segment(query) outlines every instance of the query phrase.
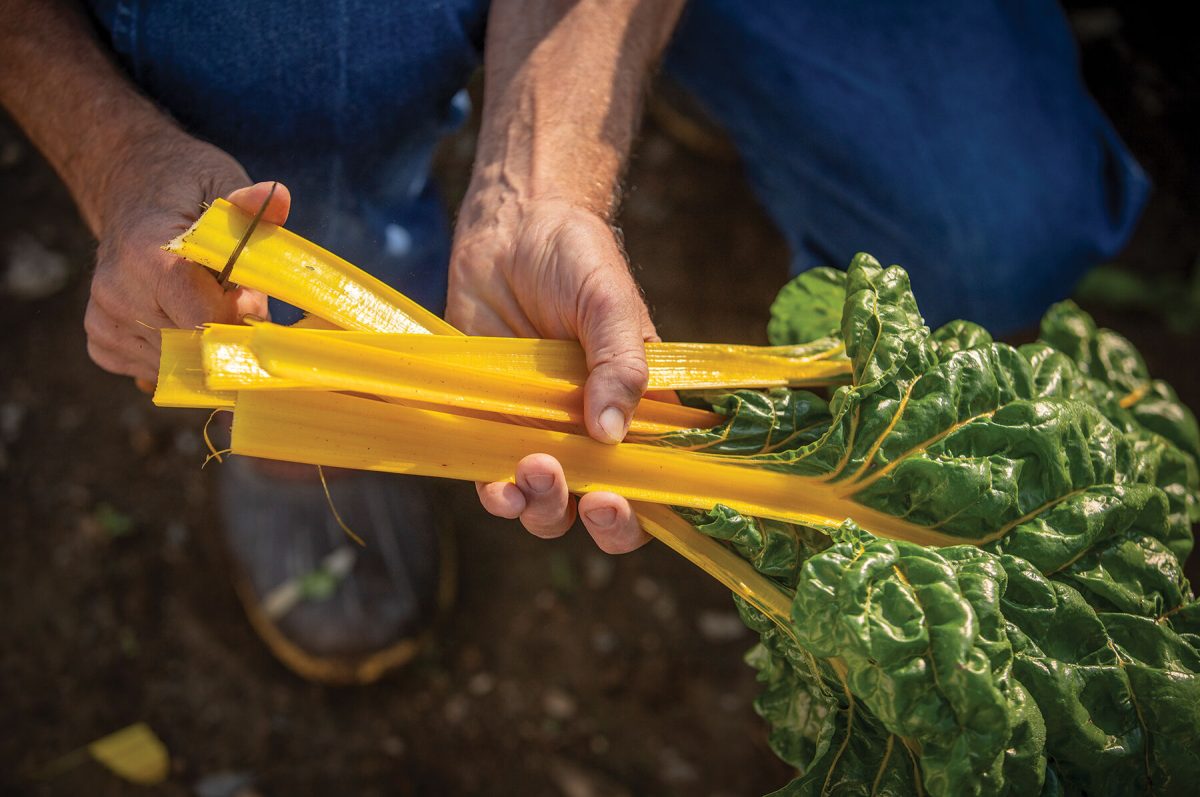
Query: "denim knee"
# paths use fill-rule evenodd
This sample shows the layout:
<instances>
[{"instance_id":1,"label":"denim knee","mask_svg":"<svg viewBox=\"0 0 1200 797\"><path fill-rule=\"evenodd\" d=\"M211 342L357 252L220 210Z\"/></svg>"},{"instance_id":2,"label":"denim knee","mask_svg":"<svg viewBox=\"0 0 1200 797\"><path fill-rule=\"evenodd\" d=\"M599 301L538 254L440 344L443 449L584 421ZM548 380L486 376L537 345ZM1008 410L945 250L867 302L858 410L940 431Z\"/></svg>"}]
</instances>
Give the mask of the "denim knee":
<instances>
[{"instance_id":1,"label":"denim knee","mask_svg":"<svg viewBox=\"0 0 1200 797\"><path fill-rule=\"evenodd\" d=\"M774 0L745 4L730 0L693 0L667 57L667 70L731 134L756 193L792 247L794 269L845 264L859 250L909 269L924 312L931 324L965 316L1003 332L1033 322L1049 302L1066 294L1083 270L1115 252L1128 236L1148 189L1144 176L1084 88L1066 18L1053 0L1021 0L995 5L936 0L919 8L854 0L831 5Z\"/></svg>"},{"instance_id":2,"label":"denim knee","mask_svg":"<svg viewBox=\"0 0 1200 797\"><path fill-rule=\"evenodd\" d=\"M876 238L884 250L877 255L909 268L924 316L933 326L958 317L980 322L999 335L1035 325L1047 306L1068 296L1085 271L1117 255L1132 231L1149 192L1149 181L1102 118L1095 120L1096 137L1089 141L1073 136L1058 140L1039 139L1035 142L1006 141L985 158L957 163L938 174L937 190L910 191L904 203L877 212L891 214L892 228L906 230L900 239ZM861 227L856 236L848 231L841 247L854 248L851 237L863 237ZM801 265L808 255L799 256L795 265Z\"/></svg>"}]
</instances>

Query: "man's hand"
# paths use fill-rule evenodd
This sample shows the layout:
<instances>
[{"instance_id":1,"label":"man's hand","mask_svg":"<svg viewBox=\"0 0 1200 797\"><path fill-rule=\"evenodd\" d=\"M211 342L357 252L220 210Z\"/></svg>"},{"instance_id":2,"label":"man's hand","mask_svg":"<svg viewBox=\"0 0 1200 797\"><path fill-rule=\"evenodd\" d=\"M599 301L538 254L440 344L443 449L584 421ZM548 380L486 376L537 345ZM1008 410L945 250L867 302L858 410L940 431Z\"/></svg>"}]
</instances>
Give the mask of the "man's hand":
<instances>
[{"instance_id":1,"label":"man's hand","mask_svg":"<svg viewBox=\"0 0 1200 797\"><path fill-rule=\"evenodd\" d=\"M616 444L625 436L634 409L648 382L643 342L658 339L649 315L610 226L593 213L561 201L501 202L485 213L478 198L472 205L477 213L460 219L451 265L447 320L471 334L579 339L586 353L590 374L585 388L584 413L588 432L596 439ZM501 482L477 486L481 502L490 513L520 520L531 533L546 538L561 536L574 522L576 510L559 463L548 455L534 454L523 459L517 467L516 484ZM597 492L580 497L578 511L599 546L608 553L631 551L649 539L640 528L627 501L613 493Z\"/></svg>"},{"instance_id":2,"label":"man's hand","mask_svg":"<svg viewBox=\"0 0 1200 797\"><path fill-rule=\"evenodd\" d=\"M129 159L124 175L115 179L111 203L104 212L89 303L84 320L89 356L105 370L152 382L157 375L161 327L191 328L207 322L236 323L246 314L267 318L267 298L261 293L241 288L226 292L207 269L162 251L162 245L191 226L202 211L202 205L221 195L249 210L256 211L270 185L263 183L253 186L238 163L215 147L175 135L168 141L146 142L136 158ZM263 218L278 225L285 220L290 199L282 185Z\"/></svg>"},{"instance_id":3,"label":"man's hand","mask_svg":"<svg viewBox=\"0 0 1200 797\"><path fill-rule=\"evenodd\" d=\"M152 381L157 371L161 327L191 327L207 321L237 322L243 314L267 315L265 296L243 290L224 292L204 268L165 254L159 247L188 227L202 211L201 204L222 195L255 211L266 196L267 186L248 187L250 182L240 164L223 152L188 135L132 85L97 40L79 4L65 0L9 0L0 16L0 102L14 117L68 186L86 223L99 241L96 270L85 320L89 354L104 369ZM286 191L279 191L264 218L282 224L290 202Z\"/></svg>"},{"instance_id":4,"label":"man's hand","mask_svg":"<svg viewBox=\"0 0 1200 797\"><path fill-rule=\"evenodd\" d=\"M672 31L683 0L494 0L490 9L485 54L485 97L472 183L459 216L450 273L448 319L468 333L580 339L591 371L585 387L584 414L588 434L610 444L625 437L634 407L648 384L643 342L658 338L610 224L621 172L637 124L646 76ZM520 520L535 535L552 538L565 532L577 514L559 463L547 455L532 454L519 462L514 483L479 485L480 502L493 514ZM648 541L627 501L613 493L592 493L579 498L578 513L601 549L614 553L629 551Z\"/></svg>"}]
</instances>

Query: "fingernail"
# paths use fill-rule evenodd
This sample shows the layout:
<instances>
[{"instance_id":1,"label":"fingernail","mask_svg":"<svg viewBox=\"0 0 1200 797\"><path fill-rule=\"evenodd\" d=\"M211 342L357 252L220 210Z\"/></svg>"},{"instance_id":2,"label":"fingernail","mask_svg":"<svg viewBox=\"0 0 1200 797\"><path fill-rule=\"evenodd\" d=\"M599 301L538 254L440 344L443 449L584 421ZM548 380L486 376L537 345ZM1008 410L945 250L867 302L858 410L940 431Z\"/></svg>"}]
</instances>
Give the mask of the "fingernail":
<instances>
[{"instance_id":1,"label":"fingernail","mask_svg":"<svg viewBox=\"0 0 1200 797\"><path fill-rule=\"evenodd\" d=\"M528 486L533 492L541 494L546 492L554 485L554 477L549 474L531 474L526 479Z\"/></svg>"},{"instance_id":2,"label":"fingernail","mask_svg":"<svg viewBox=\"0 0 1200 797\"><path fill-rule=\"evenodd\" d=\"M586 517L589 522L595 526L604 527L610 526L615 522L617 513L615 509L610 507L602 507L586 513Z\"/></svg>"},{"instance_id":3,"label":"fingernail","mask_svg":"<svg viewBox=\"0 0 1200 797\"><path fill-rule=\"evenodd\" d=\"M626 430L626 419L624 413L616 407L608 407L602 411L599 417L599 424L611 443L618 443L624 438Z\"/></svg>"}]
</instances>

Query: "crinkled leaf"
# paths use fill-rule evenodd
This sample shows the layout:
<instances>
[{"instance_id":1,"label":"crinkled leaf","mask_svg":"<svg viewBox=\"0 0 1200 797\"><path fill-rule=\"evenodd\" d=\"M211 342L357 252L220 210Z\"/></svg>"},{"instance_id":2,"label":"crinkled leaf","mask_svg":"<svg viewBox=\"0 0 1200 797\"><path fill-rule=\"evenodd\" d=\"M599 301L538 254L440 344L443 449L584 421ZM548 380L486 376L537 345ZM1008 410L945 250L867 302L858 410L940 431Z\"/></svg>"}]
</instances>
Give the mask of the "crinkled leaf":
<instances>
[{"instance_id":1,"label":"crinkled leaf","mask_svg":"<svg viewBox=\"0 0 1200 797\"><path fill-rule=\"evenodd\" d=\"M765 391L742 390L730 393L717 391L688 393L688 397L702 397L708 407L728 419L716 429L685 430L662 435L655 439L656 444L692 450L731 455L760 454L803 447L819 439L827 430L830 416L827 401L808 391L777 388Z\"/></svg>"},{"instance_id":2,"label":"crinkled leaf","mask_svg":"<svg viewBox=\"0 0 1200 797\"><path fill-rule=\"evenodd\" d=\"M1007 552L1037 559L1043 570L1063 567L1116 528L1092 516L1109 512L1111 493L1140 482L1159 488L1173 503L1166 528L1154 521L1139 530L1183 554L1188 543L1197 483L1194 461L1184 452L1139 428L1120 428L1086 396L1076 395L1084 380L1067 355L1042 346L1021 350L993 342L961 322L949 333L931 336L921 319L902 269L883 269L863 255L853 262L848 276L843 332L855 375L853 384L838 389L828 405L805 391L725 393L715 408L729 419L721 427L669 436L661 442L740 457L748 463L814 477L812 492L859 503L865 510L853 519L867 530L922 542L937 539L985 544L1008 537ZM883 527L868 509L894 519Z\"/></svg>"},{"instance_id":3,"label":"crinkled leaf","mask_svg":"<svg viewBox=\"0 0 1200 797\"><path fill-rule=\"evenodd\" d=\"M1048 579L1022 559L1005 556L1001 559L1009 580L1002 604L1015 654L1014 672L1041 708L1047 731L1047 747L1064 779L1092 795L1117 795L1141 793L1187 794L1200 774L1200 664L1195 647L1175 633L1169 624L1133 615L1096 612L1083 595L1068 585Z\"/></svg>"},{"instance_id":4,"label":"crinkled leaf","mask_svg":"<svg viewBox=\"0 0 1200 797\"><path fill-rule=\"evenodd\" d=\"M1052 306L1041 322L1040 339L1070 358L1083 376L1089 378L1093 401L1113 415L1115 421L1121 424L1132 422L1167 439L1195 459L1200 459L1200 429L1193 413L1179 401L1171 387L1164 382L1152 379L1141 355L1127 339L1112 330L1097 327L1091 317L1071 301L1065 301ZM1116 409L1128 409L1128 414L1117 413Z\"/></svg>"},{"instance_id":5,"label":"crinkled leaf","mask_svg":"<svg viewBox=\"0 0 1200 797\"><path fill-rule=\"evenodd\" d=\"M846 273L840 330L854 378L826 401L806 391L740 391L706 397L728 419L720 427L666 436L660 442L808 477L795 505L845 506L848 518L827 516L815 528L832 539L824 545L811 529L740 515L724 507L685 516L795 594L792 626L783 630L744 605L741 614L763 641L750 656L765 689L756 707L772 726L772 747L802 773L779 794L913 793L917 780L930 794L1184 793L1200 773L1200 611L1181 570L1198 510L1196 421L1165 384L1153 381L1134 347L1066 302L1048 312L1040 341L1018 348L996 342L978 325L956 321L932 333L924 326L904 271L859 255ZM787 288L772 322L783 343L825 333L806 326L805 302L813 302L813 319L825 314L836 278L816 274Z\"/></svg>"},{"instance_id":6,"label":"crinkled leaf","mask_svg":"<svg viewBox=\"0 0 1200 797\"><path fill-rule=\"evenodd\" d=\"M789 588L794 588L802 562L814 553L828 546L829 538L814 529L773 520L745 516L723 505L719 504L706 513L680 508L675 510L708 536L728 542L738 554L751 563L758 572L773 578Z\"/></svg>"},{"instance_id":7,"label":"crinkled leaf","mask_svg":"<svg viewBox=\"0 0 1200 797\"><path fill-rule=\"evenodd\" d=\"M804 272L785 285L771 306L767 333L772 345L793 345L811 342L837 333L840 327L845 296L846 273L830 268L820 267Z\"/></svg>"},{"instance_id":8,"label":"crinkled leaf","mask_svg":"<svg viewBox=\"0 0 1200 797\"><path fill-rule=\"evenodd\" d=\"M932 549L907 543L875 539L862 547L844 542L810 558L804 566L792 610L800 645L817 657L844 661L849 689L891 733L919 741L921 767L926 788L934 794L995 794L1006 784L1041 785L1044 763L1040 714L1014 710L1018 702L1024 710L1027 694L1011 677L1012 656L999 607L1006 577L997 557L973 548ZM1031 721L1035 727L1020 726L1019 720Z\"/></svg>"},{"instance_id":9,"label":"crinkled leaf","mask_svg":"<svg viewBox=\"0 0 1200 797\"><path fill-rule=\"evenodd\" d=\"M948 323L933 332L932 338L937 350L939 359L946 359L958 351L985 347L993 343L993 339L989 332L977 324L963 320L956 320Z\"/></svg>"},{"instance_id":10,"label":"crinkled leaf","mask_svg":"<svg viewBox=\"0 0 1200 797\"><path fill-rule=\"evenodd\" d=\"M803 774L768 797L816 797L820 795L860 795L864 797L909 797L918 793L919 769L913 755L896 736L880 729L869 715L845 709L836 712L834 733L825 751Z\"/></svg>"},{"instance_id":11,"label":"crinkled leaf","mask_svg":"<svg viewBox=\"0 0 1200 797\"><path fill-rule=\"evenodd\" d=\"M1193 413L1179 401L1173 389L1163 381L1152 379L1141 356L1127 339L1115 332L1097 327L1091 317L1069 300L1053 306L1041 322L1041 340L1070 359L1079 375L1074 386L1077 396L1087 396L1115 425L1141 440L1143 479L1159 486L1166 494L1171 504L1172 524L1176 531L1172 546L1181 559L1186 558L1192 543L1189 525L1200 521L1200 501L1196 499L1197 465L1200 460L1200 429Z\"/></svg>"}]
</instances>

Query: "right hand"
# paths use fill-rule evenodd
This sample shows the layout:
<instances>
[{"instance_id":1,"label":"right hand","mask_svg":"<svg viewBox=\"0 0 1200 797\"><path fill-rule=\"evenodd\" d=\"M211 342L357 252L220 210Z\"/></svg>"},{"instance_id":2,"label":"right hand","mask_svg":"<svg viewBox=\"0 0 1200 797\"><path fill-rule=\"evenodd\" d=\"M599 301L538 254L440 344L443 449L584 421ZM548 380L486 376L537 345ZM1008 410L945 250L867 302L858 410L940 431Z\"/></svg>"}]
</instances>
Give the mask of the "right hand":
<instances>
[{"instance_id":1,"label":"right hand","mask_svg":"<svg viewBox=\"0 0 1200 797\"><path fill-rule=\"evenodd\" d=\"M94 276L84 321L89 355L96 364L110 372L153 383L158 372L161 328L192 328L208 322L238 323L245 314L268 318L266 295L240 287L226 293L208 269L163 251L162 246L188 228L202 213L202 204L223 196L249 212L256 212L270 187L269 182L252 185L245 171L231 156L212 146L181 135L140 143L138 155L123 160L108 181ZM263 220L282 225L291 203L287 189L280 184Z\"/></svg>"},{"instance_id":2,"label":"right hand","mask_svg":"<svg viewBox=\"0 0 1200 797\"><path fill-rule=\"evenodd\" d=\"M610 224L594 212L560 200L524 200L487 186L470 193L460 214L451 264L447 319L468 334L501 336L520 335L580 340L590 372L584 389L583 408L587 432L596 439L613 445L625 437L633 413L648 384L644 342L659 340L646 306ZM518 463L513 481L477 485L480 502L492 515L520 520L529 532L544 539L561 536L578 516L603 552L624 554L649 541L628 501L611 491L591 492L576 499L569 495L562 464L546 454L532 453Z\"/></svg>"}]
</instances>

